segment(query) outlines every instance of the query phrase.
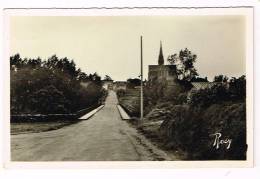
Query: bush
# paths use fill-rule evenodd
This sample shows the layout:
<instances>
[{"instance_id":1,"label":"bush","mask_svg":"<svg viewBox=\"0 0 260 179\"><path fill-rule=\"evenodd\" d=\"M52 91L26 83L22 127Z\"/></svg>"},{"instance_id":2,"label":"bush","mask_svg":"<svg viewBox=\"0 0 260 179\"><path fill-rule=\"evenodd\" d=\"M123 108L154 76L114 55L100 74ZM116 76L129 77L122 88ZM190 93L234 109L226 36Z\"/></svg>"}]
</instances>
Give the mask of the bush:
<instances>
[{"instance_id":1,"label":"bush","mask_svg":"<svg viewBox=\"0 0 260 179\"><path fill-rule=\"evenodd\" d=\"M69 113L69 112L66 108L66 107L68 104L68 102L61 91L60 91L54 86L52 84L34 92L33 93L31 97L31 108L34 112L35 113L46 114L50 114Z\"/></svg>"},{"instance_id":2,"label":"bush","mask_svg":"<svg viewBox=\"0 0 260 179\"><path fill-rule=\"evenodd\" d=\"M199 110L188 105L175 105L172 109L168 116L161 125L160 132L163 138L165 138L165 144L170 148L177 150L182 150L188 153L187 159L192 160L225 160L242 160L246 159L247 144L246 143L246 108L244 103L237 104L229 104L223 105L215 104L204 110ZM231 148L227 150L225 145L221 145L220 149L213 148L214 137L211 135L217 132L220 132L224 138L232 139Z\"/></svg>"},{"instance_id":3,"label":"bush","mask_svg":"<svg viewBox=\"0 0 260 179\"><path fill-rule=\"evenodd\" d=\"M180 93L178 96L176 103L177 104L183 104L187 103L187 93Z\"/></svg>"},{"instance_id":4,"label":"bush","mask_svg":"<svg viewBox=\"0 0 260 179\"><path fill-rule=\"evenodd\" d=\"M11 73L11 114L33 114L38 113L42 114L67 113L75 112L84 108L86 108L101 102L105 93L103 92L100 78L96 73L87 75L79 69L76 69L76 65L73 61L66 58L59 58L54 55L44 62L40 58L34 59L22 59L18 54L10 57ZM81 85L82 81L87 82L86 86Z\"/></svg>"},{"instance_id":5,"label":"bush","mask_svg":"<svg viewBox=\"0 0 260 179\"><path fill-rule=\"evenodd\" d=\"M123 97L126 93L127 92L123 89L120 89L116 91L116 93L118 97L118 98Z\"/></svg>"},{"instance_id":6,"label":"bush","mask_svg":"<svg viewBox=\"0 0 260 179\"><path fill-rule=\"evenodd\" d=\"M246 82L244 77L243 76L237 79L235 78L229 82L229 87L224 83L219 83L215 85L211 88L202 89L200 90L191 92L190 101L189 101L192 106L198 106L203 108L211 105L212 104L221 103L226 101L239 102L245 102L246 92Z\"/></svg>"},{"instance_id":7,"label":"bush","mask_svg":"<svg viewBox=\"0 0 260 179\"><path fill-rule=\"evenodd\" d=\"M246 97L246 79L244 75L238 78L234 78L234 76L230 81L229 86L230 84L229 90L231 99L233 100L240 101L245 101Z\"/></svg>"}]
</instances>

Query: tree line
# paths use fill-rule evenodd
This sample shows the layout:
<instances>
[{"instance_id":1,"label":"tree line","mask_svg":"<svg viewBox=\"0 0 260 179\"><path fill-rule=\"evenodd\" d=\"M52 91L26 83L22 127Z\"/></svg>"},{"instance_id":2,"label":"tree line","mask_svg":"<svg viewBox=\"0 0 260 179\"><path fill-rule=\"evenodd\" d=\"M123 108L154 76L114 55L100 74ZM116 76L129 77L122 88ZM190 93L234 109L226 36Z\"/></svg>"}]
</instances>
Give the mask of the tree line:
<instances>
[{"instance_id":1,"label":"tree line","mask_svg":"<svg viewBox=\"0 0 260 179\"><path fill-rule=\"evenodd\" d=\"M86 108L94 104L99 103L105 93L102 89L101 77L97 73L91 74L87 74L77 67L74 61L67 58L60 58L54 55L45 60L41 59L40 57L36 58L22 58L18 53L10 57L11 97L11 114L43 114L66 113L71 113L81 109Z\"/></svg>"}]
</instances>

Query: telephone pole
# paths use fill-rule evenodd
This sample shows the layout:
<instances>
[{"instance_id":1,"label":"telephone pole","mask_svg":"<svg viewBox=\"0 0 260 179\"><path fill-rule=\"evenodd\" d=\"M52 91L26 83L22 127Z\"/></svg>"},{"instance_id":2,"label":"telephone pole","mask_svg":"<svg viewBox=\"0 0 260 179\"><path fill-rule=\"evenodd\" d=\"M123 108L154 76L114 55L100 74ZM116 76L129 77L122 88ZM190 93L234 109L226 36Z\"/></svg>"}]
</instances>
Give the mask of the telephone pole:
<instances>
[{"instance_id":1,"label":"telephone pole","mask_svg":"<svg viewBox=\"0 0 260 179\"><path fill-rule=\"evenodd\" d=\"M141 59L141 76L140 74L141 78L141 83L140 98L140 120L143 120L143 48L142 39L142 35L140 39L141 41L141 57L140 55Z\"/></svg>"}]
</instances>

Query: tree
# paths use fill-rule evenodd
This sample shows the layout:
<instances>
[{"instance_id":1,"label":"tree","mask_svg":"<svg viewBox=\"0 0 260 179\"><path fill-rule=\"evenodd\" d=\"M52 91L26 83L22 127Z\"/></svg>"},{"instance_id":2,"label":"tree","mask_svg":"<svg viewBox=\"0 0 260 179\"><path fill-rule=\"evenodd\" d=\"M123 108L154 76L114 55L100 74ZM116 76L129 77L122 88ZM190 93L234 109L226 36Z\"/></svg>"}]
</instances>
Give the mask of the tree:
<instances>
[{"instance_id":1,"label":"tree","mask_svg":"<svg viewBox=\"0 0 260 179\"><path fill-rule=\"evenodd\" d=\"M223 75L218 75L214 77L214 82L227 82L228 81L228 77Z\"/></svg>"},{"instance_id":2,"label":"tree","mask_svg":"<svg viewBox=\"0 0 260 179\"><path fill-rule=\"evenodd\" d=\"M234 77L230 79L229 84L229 85L224 84L226 83L217 83L213 86L210 88L202 89L191 93L191 97L190 101L191 105L196 106L208 107L212 104L221 103L227 101L245 102L246 98L246 79L244 75L236 79L235 77Z\"/></svg>"},{"instance_id":3,"label":"tree","mask_svg":"<svg viewBox=\"0 0 260 179\"><path fill-rule=\"evenodd\" d=\"M74 112L80 109L88 107L98 103L102 97L103 93L101 90L102 88L101 80L100 76L96 73L88 75L77 68L75 63L67 58L58 58L55 54L46 61L42 61L39 57L35 59L29 58L21 58L19 54L10 57L11 73L10 87L11 91L11 114L31 114L40 113L44 114L55 113L67 113ZM85 81L89 82L87 90L82 84L81 81Z\"/></svg>"},{"instance_id":4,"label":"tree","mask_svg":"<svg viewBox=\"0 0 260 179\"><path fill-rule=\"evenodd\" d=\"M10 66L11 70L15 70L14 69L22 67L22 60L20 56L20 54L16 53L18 54L14 54L16 55L10 57Z\"/></svg>"},{"instance_id":5,"label":"tree","mask_svg":"<svg viewBox=\"0 0 260 179\"><path fill-rule=\"evenodd\" d=\"M207 77L203 78L199 77L195 77L191 79L191 82L208 82L208 81Z\"/></svg>"},{"instance_id":6,"label":"tree","mask_svg":"<svg viewBox=\"0 0 260 179\"><path fill-rule=\"evenodd\" d=\"M92 80L98 83L102 82L101 81L101 77L95 72L92 77L94 79Z\"/></svg>"},{"instance_id":7,"label":"tree","mask_svg":"<svg viewBox=\"0 0 260 179\"><path fill-rule=\"evenodd\" d=\"M245 75L242 75L242 76L238 78L232 77L230 80L229 84L229 88L230 94L233 100L238 100L245 101L246 99L246 79Z\"/></svg>"},{"instance_id":8,"label":"tree","mask_svg":"<svg viewBox=\"0 0 260 179\"><path fill-rule=\"evenodd\" d=\"M168 60L170 64L175 65L176 65L177 69L177 75L179 80L188 81L190 82L192 79L198 76L197 70L195 69L194 65L195 61L196 63L197 55L193 54L191 51L186 48L185 49L180 51L178 55L176 54L170 55L167 60Z\"/></svg>"},{"instance_id":9,"label":"tree","mask_svg":"<svg viewBox=\"0 0 260 179\"><path fill-rule=\"evenodd\" d=\"M27 62L26 66L33 69L40 68L42 63L41 59L40 58L39 56L37 59L29 59Z\"/></svg>"},{"instance_id":10,"label":"tree","mask_svg":"<svg viewBox=\"0 0 260 179\"><path fill-rule=\"evenodd\" d=\"M135 87L136 86L140 86L141 84L141 80L137 78L132 78L134 79L129 78L128 80L127 78L127 86L131 88Z\"/></svg>"},{"instance_id":11,"label":"tree","mask_svg":"<svg viewBox=\"0 0 260 179\"><path fill-rule=\"evenodd\" d=\"M111 77L107 75L105 75L104 80L107 81L113 81Z\"/></svg>"},{"instance_id":12,"label":"tree","mask_svg":"<svg viewBox=\"0 0 260 179\"><path fill-rule=\"evenodd\" d=\"M88 76L85 72L81 72L81 70L79 69L77 70L78 76L78 80L81 81L85 82L89 80Z\"/></svg>"},{"instance_id":13,"label":"tree","mask_svg":"<svg viewBox=\"0 0 260 179\"><path fill-rule=\"evenodd\" d=\"M68 112L65 106L66 106L68 102L61 91L58 90L55 86L51 85L49 85L39 90L34 92L31 97L32 108L35 112L43 114L60 113Z\"/></svg>"}]
</instances>

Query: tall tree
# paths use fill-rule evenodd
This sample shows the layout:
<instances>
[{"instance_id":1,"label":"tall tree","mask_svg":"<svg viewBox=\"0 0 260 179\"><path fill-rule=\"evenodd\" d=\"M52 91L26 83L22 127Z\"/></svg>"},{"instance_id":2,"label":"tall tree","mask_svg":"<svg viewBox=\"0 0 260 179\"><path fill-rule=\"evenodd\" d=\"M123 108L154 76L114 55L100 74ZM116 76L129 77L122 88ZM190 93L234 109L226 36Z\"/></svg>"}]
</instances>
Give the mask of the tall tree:
<instances>
[{"instance_id":1,"label":"tall tree","mask_svg":"<svg viewBox=\"0 0 260 179\"><path fill-rule=\"evenodd\" d=\"M214 82L227 82L228 81L228 77L223 75L218 75L214 77Z\"/></svg>"},{"instance_id":2,"label":"tall tree","mask_svg":"<svg viewBox=\"0 0 260 179\"><path fill-rule=\"evenodd\" d=\"M193 79L198 76L198 74L196 69L194 66L195 61L196 63L197 55L192 53L191 51L186 48L185 49L180 51L179 54L174 54L169 56L167 60L168 60L170 64L176 65L177 69L177 73L178 77L179 80L188 81L190 82Z\"/></svg>"},{"instance_id":3,"label":"tall tree","mask_svg":"<svg viewBox=\"0 0 260 179\"><path fill-rule=\"evenodd\" d=\"M21 68L23 66L23 62L22 58L21 58L19 53L16 54L10 57L10 66L11 70L16 70L14 69Z\"/></svg>"},{"instance_id":4,"label":"tall tree","mask_svg":"<svg viewBox=\"0 0 260 179\"><path fill-rule=\"evenodd\" d=\"M32 58L21 58L19 54L10 57L10 63L11 69L10 73L11 77L10 81L11 85L11 114L24 114L31 113L29 114L40 113L44 114L55 113L70 113L97 103L101 98L103 94L101 90L102 88L100 77L97 73L92 74L88 76L87 74L76 68L76 64L67 58L59 58L55 55L43 61L39 58L34 59ZM91 83L87 89L80 84L82 80L90 81Z\"/></svg>"},{"instance_id":5,"label":"tall tree","mask_svg":"<svg viewBox=\"0 0 260 179\"><path fill-rule=\"evenodd\" d=\"M108 81L112 81L112 78L110 76L106 75L105 74L104 80Z\"/></svg>"}]
</instances>

